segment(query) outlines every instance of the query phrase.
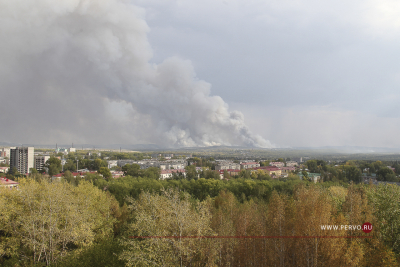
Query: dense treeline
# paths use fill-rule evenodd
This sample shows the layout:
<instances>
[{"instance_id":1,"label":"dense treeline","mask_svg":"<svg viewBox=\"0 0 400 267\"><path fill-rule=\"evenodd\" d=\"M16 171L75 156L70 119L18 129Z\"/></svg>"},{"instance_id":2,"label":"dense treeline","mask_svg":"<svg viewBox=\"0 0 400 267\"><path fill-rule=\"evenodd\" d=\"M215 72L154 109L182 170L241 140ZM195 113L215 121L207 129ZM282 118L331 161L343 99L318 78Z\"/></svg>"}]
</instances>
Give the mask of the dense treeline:
<instances>
[{"instance_id":1,"label":"dense treeline","mask_svg":"<svg viewBox=\"0 0 400 267\"><path fill-rule=\"evenodd\" d=\"M44 176L36 175L27 179L21 179L19 190L0 188L0 265L5 266L206 266L398 266L400 253L400 186L384 185L342 184L329 182L314 184L295 179L285 181L267 180L233 179L226 181L210 179L176 180L161 181L156 179L128 177L107 181L95 175L75 181L73 177L57 182L51 182ZM361 225L369 221L374 228L370 235L355 229L322 230L321 225ZM252 238L182 238L186 236L276 236L272 239ZM334 238L282 238L286 236L366 236L373 237L356 239ZM177 238L128 238L131 236L174 236Z\"/></svg>"},{"instance_id":2,"label":"dense treeline","mask_svg":"<svg viewBox=\"0 0 400 267\"><path fill-rule=\"evenodd\" d=\"M395 266L397 249L393 244L399 241L399 236L394 240L388 235L383 234L387 217L377 218L374 214L374 205L368 204L375 201L382 202L381 195L388 188L382 187L375 189L358 188L351 186L348 190L341 188L324 189L313 186L308 188L299 186L291 197L274 191L269 202L251 200L240 203L230 191L223 191L215 198L208 198L204 201L191 203L188 195L172 190L162 191L162 195L146 193L141 194L138 200L132 201L130 207L134 213L135 221L128 226L135 236L177 236L183 238L169 239L156 238L146 239L128 239L124 242L127 248L121 256L129 266L247 266ZM371 222L377 228L370 239L318 238L301 238L297 239L283 238L262 239L258 238L220 238L188 239L184 236L276 236L366 236L364 232L351 230L327 231L321 230L321 225L333 224L342 225L360 225L367 221ZM396 193L399 197L398 187Z\"/></svg>"},{"instance_id":3,"label":"dense treeline","mask_svg":"<svg viewBox=\"0 0 400 267\"><path fill-rule=\"evenodd\" d=\"M107 181L103 179L97 179L93 182L98 187L108 191L116 197L120 204L124 203L126 197L129 196L136 199L144 191L158 194L164 189L175 188L188 193L194 198L200 200L204 200L208 197L216 197L222 190L227 190L233 193L236 197L242 201L254 198L258 198L267 201L274 190L286 194L291 194L296 186L301 183L310 184L297 179L285 181L273 180L256 180L239 178L230 180L210 179L203 178L190 180L184 179L180 179L160 180L137 177L126 176L115 180Z\"/></svg>"}]
</instances>

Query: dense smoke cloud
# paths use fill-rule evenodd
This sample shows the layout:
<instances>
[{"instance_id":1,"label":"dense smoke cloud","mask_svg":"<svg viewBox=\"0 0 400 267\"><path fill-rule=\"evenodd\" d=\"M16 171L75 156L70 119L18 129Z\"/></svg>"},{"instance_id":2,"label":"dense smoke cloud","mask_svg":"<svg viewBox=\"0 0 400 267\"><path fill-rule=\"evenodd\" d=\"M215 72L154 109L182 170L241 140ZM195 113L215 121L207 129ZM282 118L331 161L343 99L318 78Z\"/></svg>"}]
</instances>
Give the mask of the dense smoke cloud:
<instances>
[{"instance_id":1,"label":"dense smoke cloud","mask_svg":"<svg viewBox=\"0 0 400 267\"><path fill-rule=\"evenodd\" d=\"M0 0L0 82L2 123L6 126L0 134L3 141L41 143L58 142L123 143L154 143L164 146L240 145L270 147L270 143L262 138L252 134L244 123L243 115L236 111L230 112L226 103L219 97L210 95L210 84L197 79L190 61L172 57L157 65L149 63L152 57L152 51L147 39L148 27L144 19L144 11L126 1L106 0L12 0Z\"/></svg>"}]
</instances>

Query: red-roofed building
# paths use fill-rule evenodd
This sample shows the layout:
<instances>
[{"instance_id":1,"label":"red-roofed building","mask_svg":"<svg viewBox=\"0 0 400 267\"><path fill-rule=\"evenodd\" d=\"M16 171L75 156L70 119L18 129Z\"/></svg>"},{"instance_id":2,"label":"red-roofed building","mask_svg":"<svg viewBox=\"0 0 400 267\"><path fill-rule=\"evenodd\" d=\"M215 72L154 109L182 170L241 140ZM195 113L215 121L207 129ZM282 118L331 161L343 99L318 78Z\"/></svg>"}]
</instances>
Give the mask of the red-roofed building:
<instances>
[{"instance_id":1,"label":"red-roofed building","mask_svg":"<svg viewBox=\"0 0 400 267\"><path fill-rule=\"evenodd\" d=\"M17 188L17 187L19 183L9 179L5 177L1 177L0 180L0 185L1 187L12 188Z\"/></svg>"}]
</instances>

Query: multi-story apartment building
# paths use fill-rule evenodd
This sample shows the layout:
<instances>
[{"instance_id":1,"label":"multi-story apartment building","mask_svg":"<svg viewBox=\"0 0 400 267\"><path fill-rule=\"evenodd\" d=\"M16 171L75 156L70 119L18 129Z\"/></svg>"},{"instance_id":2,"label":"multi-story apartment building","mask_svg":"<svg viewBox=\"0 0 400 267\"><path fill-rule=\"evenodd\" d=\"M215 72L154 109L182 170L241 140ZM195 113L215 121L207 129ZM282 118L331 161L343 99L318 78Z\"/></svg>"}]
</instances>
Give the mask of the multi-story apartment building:
<instances>
[{"instance_id":1,"label":"multi-story apartment building","mask_svg":"<svg viewBox=\"0 0 400 267\"><path fill-rule=\"evenodd\" d=\"M34 168L39 171L42 171L47 160L50 159L50 156L49 156L38 155L34 157L35 161Z\"/></svg>"},{"instance_id":2,"label":"multi-story apartment building","mask_svg":"<svg viewBox=\"0 0 400 267\"><path fill-rule=\"evenodd\" d=\"M215 170L223 170L234 169L240 170L240 164L232 162L233 161L221 161L215 166Z\"/></svg>"},{"instance_id":3,"label":"multi-story apartment building","mask_svg":"<svg viewBox=\"0 0 400 267\"><path fill-rule=\"evenodd\" d=\"M19 173L24 174L30 173L30 169L35 167L34 166L34 147L17 147L14 149L10 149L10 168L16 167Z\"/></svg>"},{"instance_id":4,"label":"multi-story apartment building","mask_svg":"<svg viewBox=\"0 0 400 267\"><path fill-rule=\"evenodd\" d=\"M250 169L260 167L260 164L257 162L242 162L240 165L240 169Z\"/></svg>"}]
</instances>

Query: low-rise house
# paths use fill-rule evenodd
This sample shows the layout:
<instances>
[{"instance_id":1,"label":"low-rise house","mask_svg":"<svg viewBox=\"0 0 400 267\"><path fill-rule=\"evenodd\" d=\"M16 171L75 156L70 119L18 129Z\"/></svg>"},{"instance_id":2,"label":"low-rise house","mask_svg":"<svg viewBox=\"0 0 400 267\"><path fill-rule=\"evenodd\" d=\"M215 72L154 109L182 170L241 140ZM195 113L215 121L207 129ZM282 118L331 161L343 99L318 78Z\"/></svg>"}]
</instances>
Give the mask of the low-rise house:
<instances>
[{"instance_id":1,"label":"low-rise house","mask_svg":"<svg viewBox=\"0 0 400 267\"><path fill-rule=\"evenodd\" d=\"M9 179L5 177L1 177L0 180L0 185L1 187L10 188L18 188L18 185L19 183Z\"/></svg>"},{"instance_id":2,"label":"low-rise house","mask_svg":"<svg viewBox=\"0 0 400 267\"><path fill-rule=\"evenodd\" d=\"M160 175L160 179L162 180L172 178L174 173L177 174L182 174L185 178L186 176L186 170L184 169L164 169L166 170L161 170Z\"/></svg>"}]
</instances>

